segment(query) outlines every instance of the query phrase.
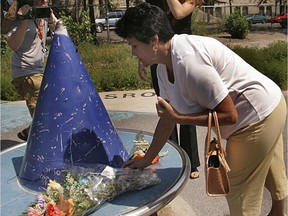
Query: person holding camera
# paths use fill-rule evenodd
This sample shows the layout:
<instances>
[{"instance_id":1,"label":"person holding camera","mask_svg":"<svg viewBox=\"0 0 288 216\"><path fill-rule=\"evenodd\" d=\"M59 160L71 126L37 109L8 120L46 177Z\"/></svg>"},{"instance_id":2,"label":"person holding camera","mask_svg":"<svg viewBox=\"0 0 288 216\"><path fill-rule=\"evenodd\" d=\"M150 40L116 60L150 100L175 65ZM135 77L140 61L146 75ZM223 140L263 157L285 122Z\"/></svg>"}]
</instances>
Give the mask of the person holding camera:
<instances>
[{"instance_id":1,"label":"person holding camera","mask_svg":"<svg viewBox=\"0 0 288 216\"><path fill-rule=\"evenodd\" d=\"M48 1L44 0L34 0L33 7L29 5L19 6L19 1L18 4L17 17L14 21L10 29L7 34L7 42L12 51L12 76L13 80L12 83L15 87L19 95L25 100L31 116L33 116L44 72L44 57L48 55L48 50L46 46L46 41L48 26L49 24L51 29L55 29L57 19L53 13L52 9L48 5ZM18 138L27 142L30 126L17 134ZM48 8L48 14L46 13Z\"/></svg>"}]
</instances>

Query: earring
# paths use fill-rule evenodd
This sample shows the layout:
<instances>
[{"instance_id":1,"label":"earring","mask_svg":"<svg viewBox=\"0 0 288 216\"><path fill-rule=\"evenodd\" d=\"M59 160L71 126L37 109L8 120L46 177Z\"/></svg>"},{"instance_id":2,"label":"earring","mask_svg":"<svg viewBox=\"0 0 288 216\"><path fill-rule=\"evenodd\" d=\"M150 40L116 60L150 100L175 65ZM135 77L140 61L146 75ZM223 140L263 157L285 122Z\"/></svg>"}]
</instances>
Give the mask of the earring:
<instances>
[{"instance_id":1,"label":"earring","mask_svg":"<svg viewBox=\"0 0 288 216\"><path fill-rule=\"evenodd\" d=\"M157 55L158 47L159 46L153 46L154 55Z\"/></svg>"}]
</instances>

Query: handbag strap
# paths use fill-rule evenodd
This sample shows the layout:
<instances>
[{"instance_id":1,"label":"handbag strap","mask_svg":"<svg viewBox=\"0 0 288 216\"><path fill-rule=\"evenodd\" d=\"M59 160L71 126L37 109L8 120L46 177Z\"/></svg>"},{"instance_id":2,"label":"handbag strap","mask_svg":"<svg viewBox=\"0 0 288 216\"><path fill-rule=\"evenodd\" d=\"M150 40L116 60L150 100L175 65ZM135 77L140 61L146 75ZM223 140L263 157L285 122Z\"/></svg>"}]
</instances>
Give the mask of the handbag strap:
<instances>
[{"instance_id":1,"label":"handbag strap","mask_svg":"<svg viewBox=\"0 0 288 216\"><path fill-rule=\"evenodd\" d=\"M207 134L206 138L205 151L205 155L209 155L208 154L210 147L211 136L212 124L212 115L211 110L209 110L208 115L208 123Z\"/></svg>"},{"instance_id":2,"label":"handbag strap","mask_svg":"<svg viewBox=\"0 0 288 216\"><path fill-rule=\"evenodd\" d=\"M209 110L208 117L208 126L206 140L205 151L205 155L207 155L209 151L210 147L211 140L212 122L212 115L213 117L215 130L217 137L217 147L222 154L225 154L225 152L222 145L222 139L221 135L220 130L218 119L216 111L213 111Z\"/></svg>"},{"instance_id":3,"label":"handbag strap","mask_svg":"<svg viewBox=\"0 0 288 216\"><path fill-rule=\"evenodd\" d=\"M212 117L213 115L214 124L216 132L217 138L217 145L216 143L217 148L223 157L220 156L219 159L220 160L223 167L225 168L226 172L228 172L231 170L225 159L226 153L223 147L222 143L222 139L221 135L220 130L218 119L216 111L213 111L209 110L208 117L208 127L206 139L205 152L205 156L209 156L208 155L210 149L211 139L212 121Z\"/></svg>"},{"instance_id":4,"label":"handbag strap","mask_svg":"<svg viewBox=\"0 0 288 216\"><path fill-rule=\"evenodd\" d=\"M217 137L218 145L219 151L225 155L225 153L222 143L222 139L221 135L220 130L218 119L218 117L216 111L212 111L214 122L215 130Z\"/></svg>"}]
</instances>

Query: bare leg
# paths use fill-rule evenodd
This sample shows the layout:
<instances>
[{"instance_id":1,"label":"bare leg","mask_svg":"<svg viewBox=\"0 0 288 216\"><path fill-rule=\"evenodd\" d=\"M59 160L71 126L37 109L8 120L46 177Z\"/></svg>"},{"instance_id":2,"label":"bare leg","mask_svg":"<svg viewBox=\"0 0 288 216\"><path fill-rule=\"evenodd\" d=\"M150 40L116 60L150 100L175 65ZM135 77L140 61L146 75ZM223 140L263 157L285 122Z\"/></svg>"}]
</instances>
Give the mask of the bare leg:
<instances>
[{"instance_id":1,"label":"bare leg","mask_svg":"<svg viewBox=\"0 0 288 216\"><path fill-rule=\"evenodd\" d=\"M283 199L278 201L274 200L272 200L272 207L270 213L269 212L268 216L285 216L287 215L285 209L286 211L285 201L286 199L285 198Z\"/></svg>"}]
</instances>

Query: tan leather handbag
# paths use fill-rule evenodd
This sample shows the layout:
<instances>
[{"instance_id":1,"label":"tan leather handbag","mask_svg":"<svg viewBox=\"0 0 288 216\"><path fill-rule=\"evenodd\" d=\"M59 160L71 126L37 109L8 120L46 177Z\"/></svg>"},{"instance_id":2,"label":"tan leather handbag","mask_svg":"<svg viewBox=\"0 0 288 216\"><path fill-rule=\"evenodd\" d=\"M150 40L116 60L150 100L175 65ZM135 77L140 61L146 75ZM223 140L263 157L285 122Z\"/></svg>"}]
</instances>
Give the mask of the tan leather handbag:
<instances>
[{"instance_id":1,"label":"tan leather handbag","mask_svg":"<svg viewBox=\"0 0 288 216\"><path fill-rule=\"evenodd\" d=\"M210 111L208 117L208 127L206 140L205 151L205 160L206 188L206 192L208 196L223 196L228 194L230 190L230 185L227 173L230 169L226 161L226 154L224 149L222 145L222 140L216 111ZM211 141L212 120L212 116L213 116L216 132L217 138L213 138Z\"/></svg>"}]
</instances>

